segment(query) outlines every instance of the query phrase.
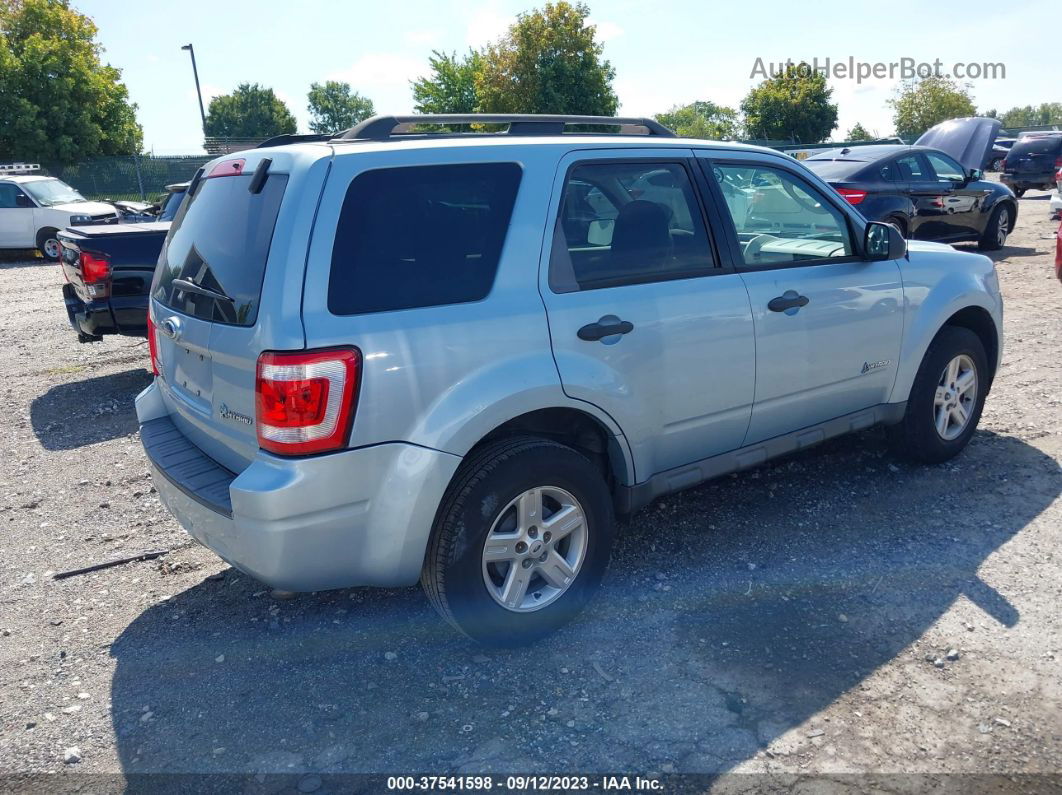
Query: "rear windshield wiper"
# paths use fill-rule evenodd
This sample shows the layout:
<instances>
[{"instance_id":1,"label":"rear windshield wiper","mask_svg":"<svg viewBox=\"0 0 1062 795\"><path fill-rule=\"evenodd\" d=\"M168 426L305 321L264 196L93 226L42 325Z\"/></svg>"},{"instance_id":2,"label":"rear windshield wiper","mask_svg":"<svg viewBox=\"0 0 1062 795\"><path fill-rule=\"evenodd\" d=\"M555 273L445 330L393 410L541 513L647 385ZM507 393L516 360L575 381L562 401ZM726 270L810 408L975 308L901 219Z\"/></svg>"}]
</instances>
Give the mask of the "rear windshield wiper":
<instances>
[{"instance_id":1,"label":"rear windshield wiper","mask_svg":"<svg viewBox=\"0 0 1062 795\"><path fill-rule=\"evenodd\" d=\"M171 282L172 286L183 292L189 292L229 303L235 303L234 299L223 293L204 287L186 279L178 278Z\"/></svg>"}]
</instances>

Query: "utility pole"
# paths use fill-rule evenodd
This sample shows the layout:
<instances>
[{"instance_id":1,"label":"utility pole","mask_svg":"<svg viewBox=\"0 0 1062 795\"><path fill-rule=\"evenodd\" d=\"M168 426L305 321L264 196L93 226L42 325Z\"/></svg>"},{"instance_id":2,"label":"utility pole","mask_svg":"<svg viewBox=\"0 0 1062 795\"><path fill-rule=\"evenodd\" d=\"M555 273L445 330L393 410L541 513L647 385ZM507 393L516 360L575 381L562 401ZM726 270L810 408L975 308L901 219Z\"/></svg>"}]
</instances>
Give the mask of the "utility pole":
<instances>
[{"instance_id":1,"label":"utility pole","mask_svg":"<svg viewBox=\"0 0 1062 795\"><path fill-rule=\"evenodd\" d=\"M181 50L186 50L190 53L193 70L200 111L204 136L206 136L206 120L203 102L197 70L193 45L191 43L181 46Z\"/></svg>"}]
</instances>

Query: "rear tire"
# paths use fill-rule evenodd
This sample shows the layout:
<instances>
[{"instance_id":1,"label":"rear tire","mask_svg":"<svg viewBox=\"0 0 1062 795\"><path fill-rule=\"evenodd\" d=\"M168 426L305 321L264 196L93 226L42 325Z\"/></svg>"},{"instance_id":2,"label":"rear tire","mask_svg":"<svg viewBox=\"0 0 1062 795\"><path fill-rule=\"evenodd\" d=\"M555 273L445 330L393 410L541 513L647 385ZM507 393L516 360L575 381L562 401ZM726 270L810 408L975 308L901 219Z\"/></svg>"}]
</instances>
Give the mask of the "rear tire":
<instances>
[{"instance_id":1,"label":"rear tire","mask_svg":"<svg viewBox=\"0 0 1062 795\"><path fill-rule=\"evenodd\" d=\"M965 448L976 429L991 380L984 348L979 337L969 329L946 325L937 334L923 358L910 393L903 421L886 429L893 450L904 457L925 463L940 463L952 458Z\"/></svg>"},{"instance_id":2,"label":"rear tire","mask_svg":"<svg viewBox=\"0 0 1062 795\"><path fill-rule=\"evenodd\" d=\"M614 536L614 521L610 491L599 468L575 449L546 439L524 436L492 442L469 458L458 471L440 506L420 580L432 605L454 627L478 642L501 646L524 645L545 637L572 619L589 602L607 567Z\"/></svg>"},{"instance_id":3,"label":"rear tire","mask_svg":"<svg viewBox=\"0 0 1062 795\"><path fill-rule=\"evenodd\" d=\"M1007 237L1013 225L1011 211L1007 204L1000 204L992 212L978 242L979 249L989 251L999 250L1005 245Z\"/></svg>"},{"instance_id":4,"label":"rear tire","mask_svg":"<svg viewBox=\"0 0 1062 795\"><path fill-rule=\"evenodd\" d=\"M1024 188L1014 188L1012 189L1016 197L1021 198L1025 193L1027 189L1023 187Z\"/></svg>"},{"instance_id":5,"label":"rear tire","mask_svg":"<svg viewBox=\"0 0 1062 795\"><path fill-rule=\"evenodd\" d=\"M905 218L894 216L889 218L887 222L892 224L898 228L902 237L906 239L908 235L908 224Z\"/></svg>"},{"instance_id":6,"label":"rear tire","mask_svg":"<svg viewBox=\"0 0 1062 795\"><path fill-rule=\"evenodd\" d=\"M59 257L59 242L57 238L57 230L52 228L46 228L40 230L37 236L37 247L44 258L49 261L58 261Z\"/></svg>"}]
</instances>

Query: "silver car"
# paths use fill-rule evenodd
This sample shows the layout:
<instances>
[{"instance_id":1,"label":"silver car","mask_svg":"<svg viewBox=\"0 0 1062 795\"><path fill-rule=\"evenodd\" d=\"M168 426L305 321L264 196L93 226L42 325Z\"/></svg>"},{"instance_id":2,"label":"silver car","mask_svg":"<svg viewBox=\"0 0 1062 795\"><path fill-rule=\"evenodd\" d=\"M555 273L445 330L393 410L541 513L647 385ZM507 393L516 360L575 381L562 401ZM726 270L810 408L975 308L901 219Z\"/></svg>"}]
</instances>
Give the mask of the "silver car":
<instances>
[{"instance_id":1,"label":"silver car","mask_svg":"<svg viewBox=\"0 0 1062 795\"><path fill-rule=\"evenodd\" d=\"M992 261L945 245L903 240L893 226L871 222L798 162L770 149L677 138L652 120L532 116L375 117L331 140L271 140L267 146L215 160L196 175L164 246L152 290L149 337L156 378L136 399L141 435L162 500L190 534L237 568L276 588L297 591L421 583L444 618L476 640L507 644L529 642L559 627L586 604L606 569L617 514L630 514L658 497L846 433L884 423L898 450L921 461L942 462L961 452L973 434L1000 358L1002 304ZM471 121L496 124L502 132L461 132Z\"/></svg>"}]
</instances>

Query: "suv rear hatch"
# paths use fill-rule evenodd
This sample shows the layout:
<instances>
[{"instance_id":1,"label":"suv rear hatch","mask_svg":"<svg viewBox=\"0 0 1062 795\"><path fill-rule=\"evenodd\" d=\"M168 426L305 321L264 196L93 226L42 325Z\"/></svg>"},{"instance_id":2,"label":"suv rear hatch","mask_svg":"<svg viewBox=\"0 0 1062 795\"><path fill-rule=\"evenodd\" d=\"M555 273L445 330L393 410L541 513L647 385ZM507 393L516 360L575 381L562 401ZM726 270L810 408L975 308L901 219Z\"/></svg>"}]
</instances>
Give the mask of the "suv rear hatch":
<instances>
[{"instance_id":1,"label":"suv rear hatch","mask_svg":"<svg viewBox=\"0 0 1062 795\"><path fill-rule=\"evenodd\" d=\"M1022 138L1012 147L1006 158L1005 173L1020 175L1052 174L1057 168L1062 167L1062 134L1053 134Z\"/></svg>"},{"instance_id":2,"label":"suv rear hatch","mask_svg":"<svg viewBox=\"0 0 1062 795\"><path fill-rule=\"evenodd\" d=\"M282 272L291 240L290 223L279 253L273 240L285 195L289 198L285 215L299 214L298 200L291 198L288 173L293 159L274 152L252 153L205 166L202 178L192 180L188 196L174 220L160 256L152 288L151 319L162 395L175 426L208 456L232 471L241 472L259 450L254 420L256 362L260 351L271 347L300 348L305 345L301 324L271 324L266 321L275 305L262 312L263 284L272 250ZM302 256L294 262L301 282L305 242ZM278 289L276 300L289 290ZM290 297L298 306L301 294Z\"/></svg>"}]
</instances>

